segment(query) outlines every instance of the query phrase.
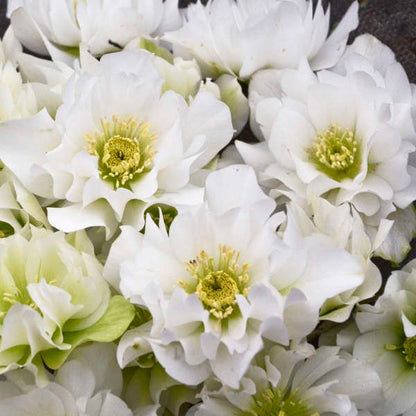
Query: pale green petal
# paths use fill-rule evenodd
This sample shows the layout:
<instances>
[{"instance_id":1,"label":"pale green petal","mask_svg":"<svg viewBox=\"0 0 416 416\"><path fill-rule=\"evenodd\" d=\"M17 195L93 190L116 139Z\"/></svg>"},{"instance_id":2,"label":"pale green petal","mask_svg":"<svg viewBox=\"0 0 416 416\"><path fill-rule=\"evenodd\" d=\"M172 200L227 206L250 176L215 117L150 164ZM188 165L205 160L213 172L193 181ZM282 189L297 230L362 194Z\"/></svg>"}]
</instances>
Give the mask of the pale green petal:
<instances>
[{"instance_id":1,"label":"pale green petal","mask_svg":"<svg viewBox=\"0 0 416 416\"><path fill-rule=\"evenodd\" d=\"M59 368L66 359L70 352L77 346L88 341L106 342L110 342L120 337L126 330L134 317L134 307L127 300L120 296L116 296L111 298L109 306L107 310L100 320L90 327L80 331L65 333L63 341L71 345L71 349L64 351L57 350L57 349L45 351L42 356L46 364L49 368L55 369Z\"/></svg>"}]
</instances>

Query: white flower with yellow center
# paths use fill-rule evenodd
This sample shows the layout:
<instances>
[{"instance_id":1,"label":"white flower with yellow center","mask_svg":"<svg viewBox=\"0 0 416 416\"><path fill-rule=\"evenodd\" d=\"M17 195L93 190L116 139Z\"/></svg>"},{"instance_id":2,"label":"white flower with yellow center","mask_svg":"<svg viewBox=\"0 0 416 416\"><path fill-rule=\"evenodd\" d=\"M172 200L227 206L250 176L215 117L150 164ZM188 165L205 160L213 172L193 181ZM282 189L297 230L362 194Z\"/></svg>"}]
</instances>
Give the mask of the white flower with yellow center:
<instances>
[{"instance_id":1,"label":"white flower with yellow center","mask_svg":"<svg viewBox=\"0 0 416 416\"><path fill-rule=\"evenodd\" d=\"M121 236L114 243L105 267L105 278L133 303L149 310L152 321L126 334L119 343L119 364L124 368L133 358L151 351L170 376L184 384L197 385L214 372L224 383L235 386L254 356L262 346L262 334L277 342L288 343L287 330L283 322L284 301L282 296L268 284L270 264L269 255L278 243L275 228L280 218L268 218L274 208L274 202L262 192L258 185L253 171L244 166L236 166L210 175L207 180L207 201L194 211L177 215L170 226L169 235L162 222L160 228L148 217L144 235L128 227L123 227Z\"/></svg>"},{"instance_id":2,"label":"white flower with yellow center","mask_svg":"<svg viewBox=\"0 0 416 416\"><path fill-rule=\"evenodd\" d=\"M2 159L30 190L43 197L63 200L63 204L48 209L48 217L52 225L61 230L68 232L95 226L105 226L108 237L114 233L120 223L132 225L140 229L144 224L143 211L152 204L164 204L187 207L201 203L204 189L192 184L192 178L231 140L233 132L229 108L207 92L200 92L189 104L182 96L170 90L162 93L163 80L155 68L152 55L144 51L127 51L104 56L98 65L97 74L75 73L63 92L63 103L58 109L55 123L43 112L24 124L8 124L0 133L5 139L0 146L4 150ZM7 136L13 131L19 136L19 140L8 141ZM28 161L27 166L21 166L24 159Z\"/></svg>"},{"instance_id":3,"label":"white flower with yellow center","mask_svg":"<svg viewBox=\"0 0 416 416\"><path fill-rule=\"evenodd\" d=\"M332 70L343 75L356 71L364 72L370 76L376 84L378 88L383 89L390 114L389 123L400 131L401 136L406 140L416 144L416 118L412 117L415 106L412 100L412 86L409 82L404 68L397 61L393 51L373 36L366 34L356 38L352 45L348 46L340 61ZM410 249L410 242L416 235L416 217L413 206L403 209L398 209L387 217L395 223L388 236L376 252L377 255L397 264L402 263ZM409 157L409 169L413 170L416 166L414 161L415 153L411 153Z\"/></svg>"},{"instance_id":4,"label":"white flower with yellow center","mask_svg":"<svg viewBox=\"0 0 416 416\"><path fill-rule=\"evenodd\" d=\"M237 147L246 163L254 166L259 173L260 179L276 198L291 199L304 206L309 204L314 197L322 196L336 206L348 201L360 213L366 225L378 227L381 220L397 209L406 209L416 197L416 171L408 163L409 153L413 152L414 146L408 136L403 134L392 114L394 108L388 90L380 88L371 76L363 70L352 70L345 75L323 70L315 75L305 61L297 70L264 70L254 76L251 89L256 120L260 125L265 141L255 145L237 142Z\"/></svg>"},{"instance_id":5,"label":"white flower with yellow center","mask_svg":"<svg viewBox=\"0 0 416 416\"><path fill-rule=\"evenodd\" d=\"M353 359L349 354L342 352L336 347L321 347L309 357L303 352L286 350L279 346L274 346L255 359L242 380L238 390L223 385L214 380L207 380L201 394L202 402L190 410L189 415L196 416L226 415L279 416L357 416L357 409L371 408L381 397L381 384L376 372L364 363Z\"/></svg>"},{"instance_id":6,"label":"white flower with yellow center","mask_svg":"<svg viewBox=\"0 0 416 416\"><path fill-rule=\"evenodd\" d=\"M290 339L301 339L313 330L318 322L319 309L327 298L357 286L364 280L359 265L345 250L328 246L325 241L313 237L305 239L292 228L286 231L282 242L276 233L276 228L283 219L283 213L269 217L275 207L274 202L261 191L252 169L243 165L236 165L210 174L207 179L205 204L191 212L179 213L172 222L168 233L163 224L159 227L148 217L144 234L124 226L121 235L112 246L104 271L105 278L131 302L149 310L151 320L126 334L120 341L118 354L120 366L124 367L137 358L152 353L170 376L185 384L197 385L213 373L224 383L235 388L254 355L262 348L264 338L284 344Z\"/></svg>"},{"instance_id":7,"label":"white flower with yellow center","mask_svg":"<svg viewBox=\"0 0 416 416\"><path fill-rule=\"evenodd\" d=\"M89 52L96 56L120 50L131 40L139 36L156 36L162 34L167 30L173 30L179 28L181 24L177 0L169 0L165 2L161 0L142 0L138 1L128 0L109 1L105 0L8 0L8 13L17 36L24 46L37 54L48 55L68 63L72 62L79 52L79 46L84 45Z\"/></svg>"},{"instance_id":8,"label":"white flower with yellow center","mask_svg":"<svg viewBox=\"0 0 416 416\"><path fill-rule=\"evenodd\" d=\"M264 68L297 68L302 58L307 57L312 66L316 70L333 66L341 56L350 32L358 26L358 3L354 2L333 33L327 38L329 27L329 12L325 13L320 1L313 12L313 2L305 0L263 0L260 8L257 0L210 0L205 6L201 2L189 5L184 14L185 20L183 27L175 31L166 33L164 39L173 43L175 54L195 57L203 70L204 75L216 78L220 75L226 73L245 80L251 77L253 73Z\"/></svg>"}]
</instances>

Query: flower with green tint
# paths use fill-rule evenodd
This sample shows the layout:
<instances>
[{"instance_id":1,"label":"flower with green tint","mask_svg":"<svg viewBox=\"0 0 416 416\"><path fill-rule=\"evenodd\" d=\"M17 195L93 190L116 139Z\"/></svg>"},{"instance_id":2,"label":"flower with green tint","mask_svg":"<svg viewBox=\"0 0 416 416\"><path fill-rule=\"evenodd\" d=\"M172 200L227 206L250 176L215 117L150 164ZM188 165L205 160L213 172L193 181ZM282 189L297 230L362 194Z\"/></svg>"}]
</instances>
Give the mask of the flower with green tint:
<instances>
[{"instance_id":1,"label":"flower with green tint","mask_svg":"<svg viewBox=\"0 0 416 416\"><path fill-rule=\"evenodd\" d=\"M67 242L63 233L59 233L32 228L31 237L27 239L17 233L0 241L0 371L4 372L19 367L28 367L42 379L43 363L53 370L59 368L69 354L76 346L89 341L109 342L121 336L133 318L134 312L133 307L121 297L112 297L108 285L102 275L102 266L91 253L84 252L80 247L88 247L82 235L74 239L74 246Z\"/></svg>"},{"instance_id":2,"label":"flower with green tint","mask_svg":"<svg viewBox=\"0 0 416 416\"><path fill-rule=\"evenodd\" d=\"M414 394L414 389L416 385L416 260L413 260L400 270L392 273L387 282L384 293L377 301L374 306L368 305L361 305L355 319L358 330L343 331L339 341L343 339L346 344L351 346L354 357L367 361L377 372L382 382L386 403L374 408L374 413L380 416L396 416L401 415L410 416L416 413L416 398Z\"/></svg>"},{"instance_id":3,"label":"flower with green tint","mask_svg":"<svg viewBox=\"0 0 416 416\"><path fill-rule=\"evenodd\" d=\"M343 129L334 124L324 131L318 132L310 150L311 159L318 169L325 174L335 180L339 181L346 178L354 179L356 175L360 172L361 162L361 156L359 147L361 140L355 136L354 132L347 128Z\"/></svg>"},{"instance_id":4,"label":"flower with green tint","mask_svg":"<svg viewBox=\"0 0 416 416\"><path fill-rule=\"evenodd\" d=\"M367 409L381 398L381 386L377 374L367 365L354 359L348 354L341 352L335 347L321 347L309 356L304 352L285 349L276 345L256 356L237 390L222 385L214 378L205 382L201 395L202 403L194 407L190 414L197 416L228 415L245 416L357 416L357 410ZM356 376L359 389L354 383L350 376L351 372Z\"/></svg>"},{"instance_id":5,"label":"flower with green tint","mask_svg":"<svg viewBox=\"0 0 416 416\"><path fill-rule=\"evenodd\" d=\"M391 64L391 74L378 73L376 64L362 56L351 54L350 61L344 62L345 66L336 71L325 70L314 73L305 61L297 69L263 70L254 75L249 87L249 100L251 107L251 125L257 136L265 139L262 143L252 144L237 141L236 146L245 162L257 169L260 180L283 207L288 198L304 208L309 209L313 199L320 196L336 206L347 203L359 213L366 227L378 228L382 219L408 208L416 198L415 171L410 162L409 156L415 149L416 137L409 109L410 105L401 94L407 96L411 94L407 79L398 64ZM385 257L392 256L396 257L402 250L390 241ZM372 46L367 44L361 47L370 50ZM396 234L405 234L400 229Z\"/></svg>"},{"instance_id":6,"label":"flower with green tint","mask_svg":"<svg viewBox=\"0 0 416 416\"><path fill-rule=\"evenodd\" d=\"M78 348L60 369L53 374L49 374L50 381L48 385L40 387L36 385L33 375L22 369L8 372L3 379L0 379L0 414L10 416L71 416L133 416L133 412L120 397L123 386L123 377L115 358L116 346L111 343L94 343Z\"/></svg>"},{"instance_id":7,"label":"flower with green tint","mask_svg":"<svg viewBox=\"0 0 416 416\"><path fill-rule=\"evenodd\" d=\"M75 73L73 80L65 85L62 100L54 120L43 110L28 121L0 125L0 152L2 161L35 196L60 201L48 207L48 220L54 228L68 233L94 227L105 227L107 241L114 236L120 225L130 225L140 229L144 226L144 212L153 205L165 205L190 208L202 202L204 190L202 178L206 175L206 167L232 138L233 126L229 107L207 91L195 92L195 96L188 103L182 96L170 89L164 90L165 79L156 67L156 58L144 50L107 54L98 61ZM94 67L96 71L88 74L88 67ZM23 170L21 160L26 160Z\"/></svg>"}]
</instances>

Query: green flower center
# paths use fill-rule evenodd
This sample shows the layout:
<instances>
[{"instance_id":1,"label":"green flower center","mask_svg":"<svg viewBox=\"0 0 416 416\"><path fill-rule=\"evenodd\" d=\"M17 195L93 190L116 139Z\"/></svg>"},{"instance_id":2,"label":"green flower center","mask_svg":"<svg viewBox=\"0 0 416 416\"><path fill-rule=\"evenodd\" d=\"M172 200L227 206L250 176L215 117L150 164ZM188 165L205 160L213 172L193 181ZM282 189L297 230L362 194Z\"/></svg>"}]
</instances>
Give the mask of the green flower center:
<instances>
[{"instance_id":1,"label":"green flower center","mask_svg":"<svg viewBox=\"0 0 416 416\"><path fill-rule=\"evenodd\" d=\"M235 303L235 296L240 293L237 284L232 277L222 271L217 271L209 274L198 283L196 292L201 301L209 308L215 311L223 311L224 318L227 314L232 312L232 307Z\"/></svg>"},{"instance_id":2,"label":"green flower center","mask_svg":"<svg viewBox=\"0 0 416 416\"><path fill-rule=\"evenodd\" d=\"M123 175L131 169L137 169L140 165L140 152L136 143L132 140L128 138L124 138L119 136L114 136L104 145L104 152L102 160L105 165L107 166L114 176L119 175Z\"/></svg>"},{"instance_id":3,"label":"green flower center","mask_svg":"<svg viewBox=\"0 0 416 416\"><path fill-rule=\"evenodd\" d=\"M403 353L406 361L413 366L416 367L416 336L408 338L406 338L403 344Z\"/></svg>"},{"instance_id":4,"label":"green flower center","mask_svg":"<svg viewBox=\"0 0 416 416\"><path fill-rule=\"evenodd\" d=\"M319 416L319 413L313 412L307 404L302 403L302 399L297 398L294 394L285 399L279 390L275 390L271 388L259 394L254 397L254 406L246 416L250 415L253 416Z\"/></svg>"},{"instance_id":5,"label":"green flower center","mask_svg":"<svg viewBox=\"0 0 416 416\"><path fill-rule=\"evenodd\" d=\"M153 166L153 159L156 152L153 147L156 136L149 132L149 125L136 120L132 118L128 119L120 119L116 116L113 116L112 121L106 120L101 120L102 132L86 136L89 145L88 151L91 155L98 156L98 168L101 178L112 183L115 190L121 187L130 189L130 183L138 179L142 175L151 170Z\"/></svg>"},{"instance_id":6,"label":"green flower center","mask_svg":"<svg viewBox=\"0 0 416 416\"><path fill-rule=\"evenodd\" d=\"M346 178L353 178L359 173L361 164L360 141L350 129L343 129L333 124L328 130L318 132L310 150L311 159L320 171L335 180L339 181Z\"/></svg>"},{"instance_id":7,"label":"green flower center","mask_svg":"<svg viewBox=\"0 0 416 416\"><path fill-rule=\"evenodd\" d=\"M390 351L396 351L400 350L404 357L407 362L412 365L413 369L416 370L416 336L412 337L409 337L404 340L403 344L399 345L391 344L385 344L385 350Z\"/></svg>"},{"instance_id":8,"label":"green flower center","mask_svg":"<svg viewBox=\"0 0 416 416\"><path fill-rule=\"evenodd\" d=\"M33 309L38 311L37 305L34 303L27 290L26 284L27 284L26 280L16 278L9 281L2 287L0 293L0 324L2 323L8 311L13 305L18 303L22 304L27 305ZM39 283L39 275L34 282L35 283Z\"/></svg>"},{"instance_id":9,"label":"green flower center","mask_svg":"<svg viewBox=\"0 0 416 416\"><path fill-rule=\"evenodd\" d=\"M236 295L242 294L246 296L248 289L247 285L249 278L247 273L249 266L246 262L241 266L238 264L239 252L237 253L229 247L219 244L219 253L217 262L203 250L197 258L186 263L186 270L192 275L193 280L189 282L180 281L180 283L188 293L196 293L206 309L216 318L220 320L224 319L231 315L237 307Z\"/></svg>"}]
</instances>

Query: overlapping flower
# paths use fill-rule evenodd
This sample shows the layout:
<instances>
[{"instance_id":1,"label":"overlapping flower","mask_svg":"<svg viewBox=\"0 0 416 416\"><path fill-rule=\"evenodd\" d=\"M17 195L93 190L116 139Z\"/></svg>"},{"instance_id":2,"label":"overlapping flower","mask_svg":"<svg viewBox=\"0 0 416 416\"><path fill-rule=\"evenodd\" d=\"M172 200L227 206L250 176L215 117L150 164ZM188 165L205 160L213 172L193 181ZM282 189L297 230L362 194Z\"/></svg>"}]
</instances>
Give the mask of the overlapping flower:
<instances>
[{"instance_id":1,"label":"overlapping flower","mask_svg":"<svg viewBox=\"0 0 416 416\"><path fill-rule=\"evenodd\" d=\"M359 3L354 0L345 15L330 32L330 11L312 0L210 0L179 9L177 0L78 0L8 0L11 24L0 44L0 414L42 416L172 415L179 416L242 415L265 416L412 416L416 408L416 363L415 262L382 277L376 255L398 267L405 260L416 232L416 214L412 205L416 197L416 89L390 49L370 35L361 35L347 46L348 37L358 24Z\"/></svg>"}]
</instances>

